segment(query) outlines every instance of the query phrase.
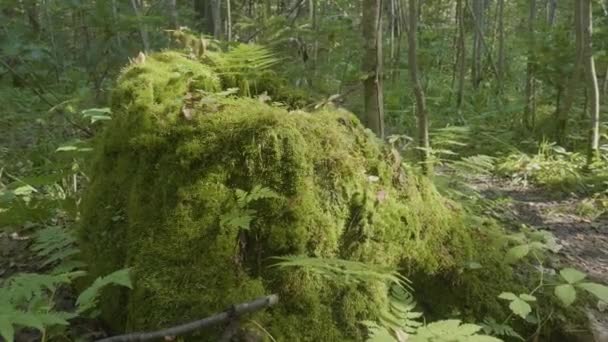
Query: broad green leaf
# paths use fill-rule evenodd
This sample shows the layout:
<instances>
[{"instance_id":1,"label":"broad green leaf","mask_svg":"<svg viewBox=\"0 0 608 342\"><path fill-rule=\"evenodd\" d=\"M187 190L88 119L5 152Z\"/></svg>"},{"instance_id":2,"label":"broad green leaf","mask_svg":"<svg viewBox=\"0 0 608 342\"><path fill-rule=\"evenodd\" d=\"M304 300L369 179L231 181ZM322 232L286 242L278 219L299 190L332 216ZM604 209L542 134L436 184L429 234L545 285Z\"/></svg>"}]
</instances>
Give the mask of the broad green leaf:
<instances>
[{"instance_id":1,"label":"broad green leaf","mask_svg":"<svg viewBox=\"0 0 608 342\"><path fill-rule=\"evenodd\" d=\"M567 307L569 306L575 301L576 297L576 291L574 287L570 284L564 284L556 287L554 291L555 294L562 303Z\"/></svg>"},{"instance_id":2,"label":"broad green leaf","mask_svg":"<svg viewBox=\"0 0 608 342\"><path fill-rule=\"evenodd\" d=\"M581 288L591 293L597 297L603 302L608 302L608 287L600 284L587 282L589 283L581 283L577 284L577 287Z\"/></svg>"},{"instance_id":3,"label":"broad green leaf","mask_svg":"<svg viewBox=\"0 0 608 342\"><path fill-rule=\"evenodd\" d=\"M11 317L7 315L0 315L0 336L1 336L8 342L13 342L14 340L14 329L11 321Z\"/></svg>"},{"instance_id":4,"label":"broad green leaf","mask_svg":"<svg viewBox=\"0 0 608 342\"><path fill-rule=\"evenodd\" d=\"M528 244L524 244L522 245L516 246L508 250L506 257L507 262L511 263L519 260L523 258L528 254L530 250L530 246Z\"/></svg>"},{"instance_id":5,"label":"broad green leaf","mask_svg":"<svg viewBox=\"0 0 608 342\"><path fill-rule=\"evenodd\" d=\"M81 114L86 117L90 116L99 115L106 115L111 114L111 112L110 108L91 108L82 111Z\"/></svg>"},{"instance_id":6,"label":"broad green leaf","mask_svg":"<svg viewBox=\"0 0 608 342\"><path fill-rule=\"evenodd\" d=\"M512 301L515 300L519 299L518 298L515 294L508 292L503 292L497 297L499 298Z\"/></svg>"},{"instance_id":7,"label":"broad green leaf","mask_svg":"<svg viewBox=\"0 0 608 342\"><path fill-rule=\"evenodd\" d=\"M523 300L528 302L532 302L536 301L536 297L533 296L528 294L521 294L519 297Z\"/></svg>"},{"instance_id":8,"label":"broad green leaf","mask_svg":"<svg viewBox=\"0 0 608 342\"><path fill-rule=\"evenodd\" d=\"M559 271L562 278L570 284L574 284L583 280L586 276L586 274L575 269L571 268L566 268Z\"/></svg>"},{"instance_id":9,"label":"broad green leaf","mask_svg":"<svg viewBox=\"0 0 608 342\"><path fill-rule=\"evenodd\" d=\"M532 310L531 306L526 302L518 298L514 299L516 300L511 301L509 307L513 313L525 319Z\"/></svg>"}]
</instances>

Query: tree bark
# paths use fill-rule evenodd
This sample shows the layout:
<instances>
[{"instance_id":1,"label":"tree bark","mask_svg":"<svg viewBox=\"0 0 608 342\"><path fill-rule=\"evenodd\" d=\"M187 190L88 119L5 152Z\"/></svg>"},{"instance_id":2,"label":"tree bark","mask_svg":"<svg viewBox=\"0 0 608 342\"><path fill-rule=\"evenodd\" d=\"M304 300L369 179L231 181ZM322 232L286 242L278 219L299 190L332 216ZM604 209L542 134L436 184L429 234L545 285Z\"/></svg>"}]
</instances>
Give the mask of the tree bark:
<instances>
[{"instance_id":1,"label":"tree bark","mask_svg":"<svg viewBox=\"0 0 608 342\"><path fill-rule=\"evenodd\" d=\"M227 31L227 39L228 41L232 41L232 14L231 1L233 0L226 0L226 12L227 28L226 33Z\"/></svg>"},{"instance_id":2,"label":"tree bark","mask_svg":"<svg viewBox=\"0 0 608 342\"><path fill-rule=\"evenodd\" d=\"M222 35L222 28L221 5L221 0L212 0L211 4L212 8L211 11L212 15L213 29L213 35L215 39L220 39Z\"/></svg>"},{"instance_id":3,"label":"tree bark","mask_svg":"<svg viewBox=\"0 0 608 342\"><path fill-rule=\"evenodd\" d=\"M534 48L536 7L536 0L529 0L528 34L528 50L527 63L526 82L525 95L526 97L523 122L525 127L528 129L533 129L535 125L535 83L534 68L535 70L534 61Z\"/></svg>"},{"instance_id":4,"label":"tree bark","mask_svg":"<svg viewBox=\"0 0 608 342\"><path fill-rule=\"evenodd\" d=\"M589 106L591 122L590 141L588 159L589 164L599 157L599 146L600 136L599 132L600 122L600 96L592 45L592 32L593 28L592 21L592 9L591 0L577 0L581 2L581 19L584 48L583 56L585 68L585 74L587 83L587 87L589 95Z\"/></svg>"},{"instance_id":5,"label":"tree bark","mask_svg":"<svg viewBox=\"0 0 608 342\"><path fill-rule=\"evenodd\" d=\"M548 0L547 7L547 23L550 27L554 25L556 21L557 13L557 0Z\"/></svg>"},{"instance_id":6,"label":"tree bark","mask_svg":"<svg viewBox=\"0 0 608 342\"><path fill-rule=\"evenodd\" d=\"M483 77L482 65L483 47L484 49L483 38L485 23L485 14L484 7L485 0L473 0L473 13L476 29L474 32L472 58L472 79L473 87L477 89Z\"/></svg>"},{"instance_id":7,"label":"tree bark","mask_svg":"<svg viewBox=\"0 0 608 342\"><path fill-rule=\"evenodd\" d=\"M505 41L504 18L504 0L498 0L498 59L497 66L498 76L497 74L498 82L498 88L501 93L504 89L505 67Z\"/></svg>"},{"instance_id":8,"label":"tree bark","mask_svg":"<svg viewBox=\"0 0 608 342\"><path fill-rule=\"evenodd\" d=\"M364 41L363 72L365 76L363 83L364 89L365 115L368 127L382 139L384 136L384 119L383 98L382 73L382 0L363 0L363 10L362 25Z\"/></svg>"},{"instance_id":9,"label":"tree bark","mask_svg":"<svg viewBox=\"0 0 608 342\"><path fill-rule=\"evenodd\" d=\"M141 38L142 40L142 44L146 53L150 50L148 35L148 33L146 29L141 21L141 16L139 8L136 2L136 0L131 0L132 7L134 11L136 17L138 21L138 26L140 33Z\"/></svg>"},{"instance_id":10,"label":"tree bark","mask_svg":"<svg viewBox=\"0 0 608 342\"><path fill-rule=\"evenodd\" d=\"M567 121L575 99L581 78L583 62L583 44L582 33L581 4L580 0L576 0L574 3L574 20L576 52L574 67L569 79L567 86L564 90L564 96L561 107L560 105L556 111L556 120L555 139L559 145L564 145L567 132Z\"/></svg>"},{"instance_id":11,"label":"tree bark","mask_svg":"<svg viewBox=\"0 0 608 342\"><path fill-rule=\"evenodd\" d=\"M430 155L429 128L428 125L428 115L424 90L420 81L418 73L417 52L417 38L418 16L417 10L418 8L417 0L409 0L409 9L408 50L408 60L410 77L413 87L413 92L416 99L417 136L420 159L423 171L427 175L431 174Z\"/></svg>"},{"instance_id":12,"label":"tree bark","mask_svg":"<svg viewBox=\"0 0 608 342\"><path fill-rule=\"evenodd\" d=\"M458 31L457 54L457 68L458 72L457 95L456 100L458 109L460 109L462 105L464 97L464 87L466 75L466 52L465 29L465 11L463 3L464 0L457 0L457 17Z\"/></svg>"},{"instance_id":13,"label":"tree bark","mask_svg":"<svg viewBox=\"0 0 608 342\"><path fill-rule=\"evenodd\" d=\"M177 6L177 0L170 0L169 3L172 27L177 30L179 27L178 13Z\"/></svg>"}]
</instances>

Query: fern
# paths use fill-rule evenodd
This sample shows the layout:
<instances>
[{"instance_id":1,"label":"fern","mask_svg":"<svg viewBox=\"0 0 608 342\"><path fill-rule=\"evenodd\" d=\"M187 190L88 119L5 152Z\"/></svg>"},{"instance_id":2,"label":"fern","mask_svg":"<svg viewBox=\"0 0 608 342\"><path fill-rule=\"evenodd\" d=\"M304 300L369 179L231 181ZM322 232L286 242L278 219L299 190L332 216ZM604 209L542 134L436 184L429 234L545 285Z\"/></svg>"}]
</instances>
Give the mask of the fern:
<instances>
[{"instance_id":1,"label":"fern","mask_svg":"<svg viewBox=\"0 0 608 342\"><path fill-rule=\"evenodd\" d=\"M514 330L511 326L504 324L498 322L492 318L486 318L481 325L483 331L487 334L497 336L512 337L524 341L525 339Z\"/></svg>"},{"instance_id":2,"label":"fern","mask_svg":"<svg viewBox=\"0 0 608 342\"><path fill-rule=\"evenodd\" d=\"M257 211L248 207L252 203L259 200L264 199L280 198L280 196L270 189L256 185L249 193L240 189L235 189L236 205L230 209L227 213L223 214L220 219L220 224L225 227L247 230L249 230L252 222L256 215Z\"/></svg>"},{"instance_id":3,"label":"fern","mask_svg":"<svg viewBox=\"0 0 608 342\"><path fill-rule=\"evenodd\" d=\"M79 253L79 249L75 245L76 239L64 228L56 226L52 226L43 229L37 232L34 237L34 242L31 248L37 256L43 259L41 266L44 267L61 262L66 261L71 257Z\"/></svg>"},{"instance_id":4,"label":"fern","mask_svg":"<svg viewBox=\"0 0 608 342\"><path fill-rule=\"evenodd\" d=\"M71 284L73 280L84 275L84 271L79 271L55 275L39 274L19 274L8 279L0 287L0 335L6 342L13 342L16 331L22 328L31 328L43 332L50 327L59 325L68 326L69 320L77 317L94 307L99 291L104 287L110 285L117 285L131 287L128 270L121 270L104 277L99 278L78 297L76 311L72 312L59 311L55 310L54 295L60 286Z\"/></svg>"},{"instance_id":5,"label":"fern","mask_svg":"<svg viewBox=\"0 0 608 342\"><path fill-rule=\"evenodd\" d=\"M101 289L110 285L116 285L126 287L132 290L132 286L129 274L130 270L128 269L124 269L112 273L104 277L97 278L92 285L80 294L76 301L77 307L77 312L80 314L90 310L95 307L97 299Z\"/></svg>"},{"instance_id":6,"label":"fern","mask_svg":"<svg viewBox=\"0 0 608 342\"><path fill-rule=\"evenodd\" d=\"M384 267L376 265L371 265L360 262L329 258L320 258L301 256L274 257L279 261L271 267L285 268L294 267L301 268L307 271L315 273L330 280L343 284L358 284L376 281L399 287L409 287L409 280L394 270Z\"/></svg>"},{"instance_id":7,"label":"fern","mask_svg":"<svg viewBox=\"0 0 608 342\"><path fill-rule=\"evenodd\" d=\"M76 316L65 312L61 313L53 310L53 295L60 285L69 283L75 278L82 276L85 272L75 272L67 274L55 275L33 274L20 274L6 280L0 290L0 334L7 342L12 342L16 331L15 326L20 327L32 328L43 332L46 327L57 325L68 325L67 320Z\"/></svg>"},{"instance_id":8,"label":"fern","mask_svg":"<svg viewBox=\"0 0 608 342\"><path fill-rule=\"evenodd\" d=\"M396 332L402 331L408 334L414 333L422 324L418 319L422 318L422 313L413 311L416 305L412 295L402 287L397 286L393 286L391 290L388 309L383 311L380 318L382 325L391 329Z\"/></svg>"},{"instance_id":9,"label":"fern","mask_svg":"<svg viewBox=\"0 0 608 342\"><path fill-rule=\"evenodd\" d=\"M478 334L482 328L481 326L473 324L462 324L460 320L445 320L431 323L418 329L415 335L410 336L407 342L500 342L501 340L491 336Z\"/></svg>"}]
</instances>

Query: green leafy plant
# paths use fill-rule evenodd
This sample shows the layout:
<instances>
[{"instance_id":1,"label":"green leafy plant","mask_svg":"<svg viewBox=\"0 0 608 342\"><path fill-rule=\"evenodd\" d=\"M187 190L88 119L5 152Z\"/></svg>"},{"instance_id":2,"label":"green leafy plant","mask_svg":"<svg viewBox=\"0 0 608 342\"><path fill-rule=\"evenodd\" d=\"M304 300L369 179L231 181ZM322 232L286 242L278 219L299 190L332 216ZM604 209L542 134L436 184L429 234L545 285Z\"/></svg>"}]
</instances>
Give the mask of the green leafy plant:
<instances>
[{"instance_id":1,"label":"green leafy plant","mask_svg":"<svg viewBox=\"0 0 608 342\"><path fill-rule=\"evenodd\" d=\"M69 325L69 320L80 316L94 307L99 293L102 288L109 285L117 285L131 288L131 282L128 274L129 270L120 270L97 280L78 297L75 311L62 311L55 308L55 296L60 286L69 285L74 280L86 274L82 271L72 272L54 275L21 273L5 280L0 287L0 335L8 342L13 342L16 331L23 328L32 328L41 332L43 342L47 339L47 330L52 327Z\"/></svg>"},{"instance_id":2,"label":"green leafy plant","mask_svg":"<svg viewBox=\"0 0 608 342\"><path fill-rule=\"evenodd\" d=\"M500 342L501 340L491 336L479 334L482 330L481 326L474 324L463 323L459 320L452 319L454 320L445 320L431 323L418 329L415 335L412 336L406 341L411 342Z\"/></svg>"},{"instance_id":3,"label":"green leafy plant","mask_svg":"<svg viewBox=\"0 0 608 342\"><path fill-rule=\"evenodd\" d=\"M303 256L287 256L283 257L274 257L278 262L272 265L273 267L284 268L297 267L320 275L328 279L344 284L358 284L367 282L376 281L404 288L409 286L409 280L394 270L377 265L371 265L364 263L339 259L325 258L318 258Z\"/></svg>"},{"instance_id":4,"label":"green leafy plant","mask_svg":"<svg viewBox=\"0 0 608 342\"><path fill-rule=\"evenodd\" d=\"M551 232L542 230L535 230L523 225L521 227L521 232L515 234L509 235L509 240L516 245L509 248L506 254L506 258L507 262L514 263L524 258L529 255L533 255L538 259L539 256L548 251L556 253L561 249L561 245L557 241L555 237Z\"/></svg>"},{"instance_id":5,"label":"green leafy plant","mask_svg":"<svg viewBox=\"0 0 608 342\"><path fill-rule=\"evenodd\" d=\"M509 301L509 307L513 313L519 316L524 319L532 312L532 308L528 302L535 302L537 298L529 294L524 294L516 295L510 292L504 292L499 295L499 298Z\"/></svg>"},{"instance_id":6,"label":"green leafy plant","mask_svg":"<svg viewBox=\"0 0 608 342\"><path fill-rule=\"evenodd\" d=\"M586 274L575 269L570 268L566 268L559 271L560 279L563 283L558 284L554 289L554 293L557 297L566 307L573 304L577 297L577 289L586 291L592 294L602 302L608 303L608 287L594 282L584 281L586 277Z\"/></svg>"},{"instance_id":7,"label":"green leafy plant","mask_svg":"<svg viewBox=\"0 0 608 342\"><path fill-rule=\"evenodd\" d=\"M263 199L281 198L280 196L270 189L259 186L255 186L249 193L238 188L235 192L236 200L235 205L226 213L221 216L220 223L222 226L241 229L249 231L252 220L254 219L257 212L255 209L250 208L250 205L254 202Z\"/></svg>"},{"instance_id":8,"label":"green leafy plant","mask_svg":"<svg viewBox=\"0 0 608 342\"><path fill-rule=\"evenodd\" d=\"M499 336L510 337L518 339L524 341L525 339L519 334L510 326L506 324L497 322L494 318L487 318L480 324L482 329L486 334L495 336Z\"/></svg>"}]
</instances>

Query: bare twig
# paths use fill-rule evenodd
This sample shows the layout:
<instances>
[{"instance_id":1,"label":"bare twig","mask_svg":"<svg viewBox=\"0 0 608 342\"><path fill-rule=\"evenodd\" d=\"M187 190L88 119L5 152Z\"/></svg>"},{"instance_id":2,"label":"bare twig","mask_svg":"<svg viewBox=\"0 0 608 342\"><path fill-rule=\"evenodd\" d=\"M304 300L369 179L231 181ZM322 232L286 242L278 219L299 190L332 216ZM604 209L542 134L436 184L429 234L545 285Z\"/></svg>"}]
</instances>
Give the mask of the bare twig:
<instances>
[{"instance_id":1,"label":"bare twig","mask_svg":"<svg viewBox=\"0 0 608 342\"><path fill-rule=\"evenodd\" d=\"M277 304L279 299L277 294L271 295L259 298L253 301L234 305L230 308L222 312L206 318L170 328L153 332L141 333L135 333L111 337L99 340L96 342L119 342L142 341L147 341L157 339L162 339L166 337L173 337L187 334L200 329L230 321L234 321L240 316L260 310Z\"/></svg>"}]
</instances>

